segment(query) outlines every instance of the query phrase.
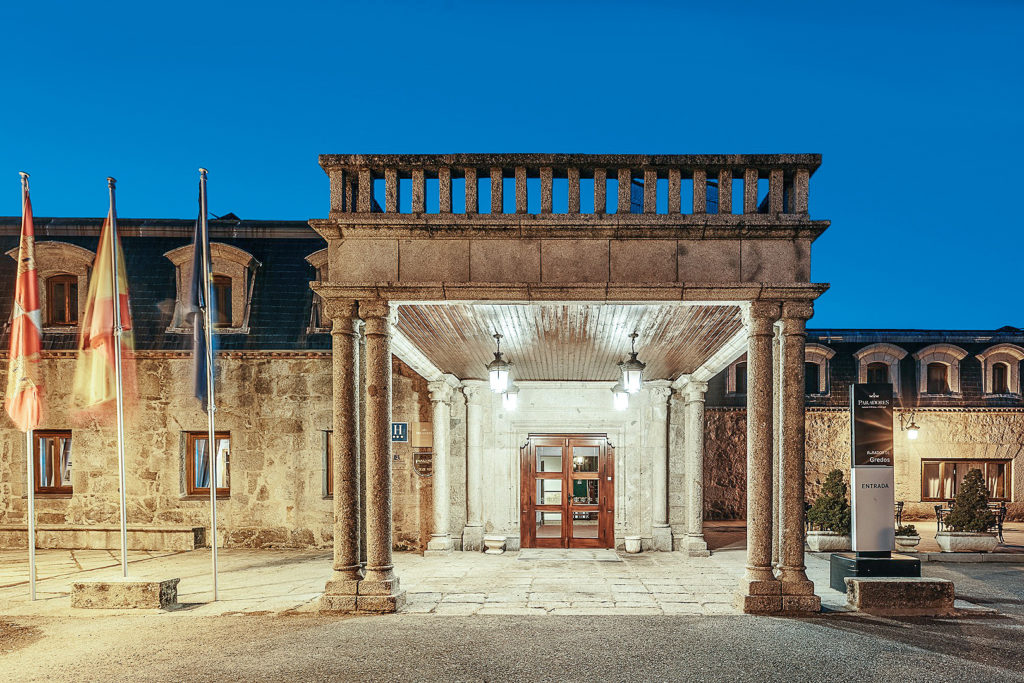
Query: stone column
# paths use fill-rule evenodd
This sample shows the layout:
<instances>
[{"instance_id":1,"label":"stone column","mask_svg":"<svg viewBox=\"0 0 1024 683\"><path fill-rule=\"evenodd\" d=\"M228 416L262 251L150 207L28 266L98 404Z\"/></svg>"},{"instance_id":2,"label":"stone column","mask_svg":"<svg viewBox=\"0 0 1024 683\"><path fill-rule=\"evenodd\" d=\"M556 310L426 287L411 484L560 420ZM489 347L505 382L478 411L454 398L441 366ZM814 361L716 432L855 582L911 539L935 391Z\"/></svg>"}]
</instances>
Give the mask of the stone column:
<instances>
[{"instance_id":1,"label":"stone column","mask_svg":"<svg viewBox=\"0 0 1024 683\"><path fill-rule=\"evenodd\" d=\"M484 382L469 381L464 383L463 391L466 397L466 446L467 450L466 469L466 503L467 521L463 533L463 551L483 551L483 520L482 503L483 489L482 472L483 426L482 421L484 404L488 397L489 389Z\"/></svg>"},{"instance_id":2,"label":"stone column","mask_svg":"<svg viewBox=\"0 0 1024 683\"><path fill-rule=\"evenodd\" d=\"M781 374L781 324L777 323L773 327L774 331L772 351L773 373L773 459L772 468L774 475L772 500L773 510L772 514L774 527L772 535L772 566L777 568L780 562L781 496L779 485L781 478L781 466L780 449L782 441L781 436L782 395Z\"/></svg>"},{"instance_id":3,"label":"stone column","mask_svg":"<svg viewBox=\"0 0 1024 683\"><path fill-rule=\"evenodd\" d=\"M782 609L786 611L820 611L820 598L814 594L814 585L806 576L804 560L805 530L804 526L805 478L805 360L806 322L813 314L812 304L808 301L785 302L782 307L781 377L782 399L780 466L781 520L779 571L779 577L782 587Z\"/></svg>"},{"instance_id":4,"label":"stone column","mask_svg":"<svg viewBox=\"0 0 1024 683\"><path fill-rule=\"evenodd\" d=\"M685 547L690 557L705 557L710 555L703 533L704 500L703 495L705 411L705 393L708 387L707 383L690 381L684 388L686 419L685 446L686 467L688 487L687 496L687 533Z\"/></svg>"},{"instance_id":5,"label":"stone column","mask_svg":"<svg viewBox=\"0 0 1024 683\"><path fill-rule=\"evenodd\" d=\"M449 529L450 519L449 453L450 449L450 427L452 386L445 380L429 382L430 398L433 407L432 424L432 477L433 523L432 534L425 555L445 555L452 553L453 545Z\"/></svg>"},{"instance_id":6,"label":"stone column","mask_svg":"<svg viewBox=\"0 0 1024 683\"><path fill-rule=\"evenodd\" d=\"M360 473L359 422L359 336L361 323L355 301L329 301L325 307L333 321L332 336L333 402L332 461L329 465L333 470L334 546L333 571L320 602L320 611L354 612L356 608L358 582L363 576L360 559Z\"/></svg>"},{"instance_id":7,"label":"stone column","mask_svg":"<svg viewBox=\"0 0 1024 683\"><path fill-rule=\"evenodd\" d=\"M649 444L652 455L652 515L653 519L652 546L655 551L671 551L673 547L672 531L668 521L668 404L671 394L671 388L665 384L648 382L651 410L651 422L647 430L650 437Z\"/></svg>"},{"instance_id":8,"label":"stone column","mask_svg":"<svg viewBox=\"0 0 1024 683\"><path fill-rule=\"evenodd\" d=\"M364 578L358 586L357 610L361 612L395 612L405 604L405 593L399 590L399 581L393 570L392 553L393 540L391 438L392 390L391 329L394 309L387 300L371 300L359 302L359 313L365 322L366 350L366 462L367 478L366 512L367 560Z\"/></svg>"},{"instance_id":9,"label":"stone column","mask_svg":"<svg viewBox=\"0 0 1024 683\"><path fill-rule=\"evenodd\" d=\"M751 303L745 315L748 335L747 371L748 375L747 398L747 551L746 575L740 586L738 605L746 612L775 612L781 610L781 585L775 577L771 566L773 521L772 516L772 437L773 421L772 348L773 326L779 315L780 307L777 302L756 301Z\"/></svg>"}]
</instances>

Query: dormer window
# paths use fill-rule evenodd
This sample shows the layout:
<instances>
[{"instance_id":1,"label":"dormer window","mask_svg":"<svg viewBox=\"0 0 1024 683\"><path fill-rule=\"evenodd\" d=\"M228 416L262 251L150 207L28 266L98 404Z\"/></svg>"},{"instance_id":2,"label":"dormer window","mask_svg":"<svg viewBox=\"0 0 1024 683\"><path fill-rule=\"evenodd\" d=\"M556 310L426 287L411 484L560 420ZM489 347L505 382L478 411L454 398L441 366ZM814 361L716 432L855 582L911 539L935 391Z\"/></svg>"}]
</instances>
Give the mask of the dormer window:
<instances>
[{"instance_id":1,"label":"dormer window","mask_svg":"<svg viewBox=\"0 0 1024 683\"><path fill-rule=\"evenodd\" d=\"M71 274L63 273L46 278L46 289L47 309L46 324L57 326L72 326L78 324L78 278Z\"/></svg>"},{"instance_id":2,"label":"dormer window","mask_svg":"<svg viewBox=\"0 0 1024 683\"><path fill-rule=\"evenodd\" d=\"M855 352L854 356L858 363L858 375L857 382L862 383L888 383L893 385L893 393L895 397L899 397L901 393L900 361L907 355L907 351L895 345L886 343L876 343L862 348Z\"/></svg>"},{"instance_id":3,"label":"dormer window","mask_svg":"<svg viewBox=\"0 0 1024 683\"><path fill-rule=\"evenodd\" d=\"M986 396L1006 396L1017 397L1021 394L1020 379L1020 371L1021 363L1024 359L1024 349L1016 345L1007 343L1001 343L991 346L975 357L982 363L983 388Z\"/></svg>"},{"instance_id":4,"label":"dormer window","mask_svg":"<svg viewBox=\"0 0 1024 683\"><path fill-rule=\"evenodd\" d=\"M306 330L308 334L331 332L332 322L325 314L323 299L313 291L309 326ZM328 278L328 249L322 249L307 256L306 260L314 269L316 282L327 282Z\"/></svg>"},{"instance_id":5,"label":"dormer window","mask_svg":"<svg viewBox=\"0 0 1024 683\"><path fill-rule=\"evenodd\" d=\"M210 244L213 274L212 293L215 319L214 324L219 334L246 334L249 330L249 319L256 273L261 264L249 252L227 244L214 242ZM171 333L191 333L192 327L187 311L190 297L193 257L193 244L187 244L164 254L174 264L176 271L176 299L172 321L167 331Z\"/></svg>"},{"instance_id":6,"label":"dormer window","mask_svg":"<svg viewBox=\"0 0 1024 683\"><path fill-rule=\"evenodd\" d=\"M747 393L747 368L746 355L744 354L741 358L735 361L728 367L726 377L726 390L727 394L744 395Z\"/></svg>"},{"instance_id":7,"label":"dormer window","mask_svg":"<svg viewBox=\"0 0 1024 683\"><path fill-rule=\"evenodd\" d=\"M889 365L882 362L873 362L866 365L866 379L867 383L876 384L884 384L890 382L889 373Z\"/></svg>"},{"instance_id":8,"label":"dormer window","mask_svg":"<svg viewBox=\"0 0 1024 683\"><path fill-rule=\"evenodd\" d=\"M914 357L918 363L918 393L929 395L951 395L960 394L961 390L960 381L960 362L967 356L967 352L961 348L952 344L940 343L926 347L915 353Z\"/></svg>"},{"instance_id":9,"label":"dormer window","mask_svg":"<svg viewBox=\"0 0 1024 683\"><path fill-rule=\"evenodd\" d=\"M40 304L43 315L43 334L76 333L78 324L85 307L90 274L95 255L93 251L68 243L48 240L35 243L35 261L41 283L40 292ZM13 259L18 260L18 248L5 252Z\"/></svg>"},{"instance_id":10,"label":"dormer window","mask_svg":"<svg viewBox=\"0 0 1024 683\"><path fill-rule=\"evenodd\" d=\"M829 364L831 359L835 354L835 350L823 345L809 342L805 347L805 394L810 395L827 395L829 391Z\"/></svg>"}]
</instances>

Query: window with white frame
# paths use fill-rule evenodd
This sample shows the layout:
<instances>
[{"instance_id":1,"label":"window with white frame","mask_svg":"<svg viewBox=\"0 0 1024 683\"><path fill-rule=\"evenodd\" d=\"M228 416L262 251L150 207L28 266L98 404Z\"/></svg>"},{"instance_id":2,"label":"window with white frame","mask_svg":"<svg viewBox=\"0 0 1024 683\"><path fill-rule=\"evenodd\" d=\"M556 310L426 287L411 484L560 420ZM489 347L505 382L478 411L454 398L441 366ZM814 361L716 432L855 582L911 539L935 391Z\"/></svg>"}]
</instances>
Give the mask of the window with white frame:
<instances>
[{"instance_id":1,"label":"window with white frame","mask_svg":"<svg viewBox=\"0 0 1024 683\"><path fill-rule=\"evenodd\" d=\"M1020 395L1020 365L1024 357L1024 348L1008 343L1002 343L991 346L975 356L982 364L984 394L992 396L1007 395Z\"/></svg>"},{"instance_id":2,"label":"window with white frame","mask_svg":"<svg viewBox=\"0 0 1024 683\"><path fill-rule=\"evenodd\" d=\"M310 320L307 332L308 334L330 332L332 324L325 314L323 299L313 291ZM328 280L328 249L322 249L307 256L305 260L315 268L315 282L323 282Z\"/></svg>"},{"instance_id":3,"label":"window with white frame","mask_svg":"<svg viewBox=\"0 0 1024 683\"><path fill-rule=\"evenodd\" d=\"M886 343L877 343L862 348L853 354L858 364L858 383L892 383L894 396L899 397L901 388L900 367L900 361L907 355L907 351L895 345Z\"/></svg>"},{"instance_id":4,"label":"window with white frame","mask_svg":"<svg viewBox=\"0 0 1024 683\"><path fill-rule=\"evenodd\" d=\"M967 355L966 350L951 344L941 343L929 346L916 352L913 356L917 362L918 372L918 390L921 395L952 395L961 393L960 382L960 363Z\"/></svg>"},{"instance_id":5,"label":"window with white frame","mask_svg":"<svg viewBox=\"0 0 1024 683\"><path fill-rule=\"evenodd\" d=\"M216 319L214 323L218 333L247 334L256 272L261 263L243 249L214 241L210 246L213 275L213 290ZM171 333L191 333L192 328L187 313L191 292L193 253L193 245L190 243L163 254L175 265L176 290L177 294L172 322L167 331Z\"/></svg>"},{"instance_id":6,"label":"window with white frame","mask_svg":"<svg viewBox=\"0 0 1024 683\"><path fill-rule=\"evenodd\" d=\"M811 395L825 395L829 393L829 364L831 359L835 354L835 350L823 345L809 342L805 347L805 393Z\"/></svg>"},{"instance_id":7,"label":"window with white frame","mask_svg":"<svg viewBox=\"0 0 1024 683\"><path fill-rule=\"evenodd\" d=\"M43 315L43 333L76 333L79 321L86 305L89 277L95 257L94 252L79 246L59 241L41 241L35 243L35 262L41 285L39 289L40 304ZM18 247L5 252L14 260L18 260Z\"/></svg>"}]
</instances>

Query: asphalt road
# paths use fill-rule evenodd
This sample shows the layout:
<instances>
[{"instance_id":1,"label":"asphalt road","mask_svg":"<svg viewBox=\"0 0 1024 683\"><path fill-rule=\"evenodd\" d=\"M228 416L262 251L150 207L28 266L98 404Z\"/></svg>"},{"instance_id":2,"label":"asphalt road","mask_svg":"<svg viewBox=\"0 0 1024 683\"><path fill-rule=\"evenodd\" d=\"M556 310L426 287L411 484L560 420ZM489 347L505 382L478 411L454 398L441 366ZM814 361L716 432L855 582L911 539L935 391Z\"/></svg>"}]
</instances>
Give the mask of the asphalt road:
<instances>
[{"instance_id":1,"label":"asphalt road","mask_svg":"<svg viewBox=\"0 0 1024 683\"><path fill-rule=\"evenodd\" d=\"M925 574L958 580L958 594L1002 613L967 614L945 619L883 619L854 614L828 614L801 619L736 616L704 617L453 617L410 614L383 617L327 618L311 615L195 617L186 612L122 616L0 619L0 680L301 680L604 681L693 680L988 681L1024 680L1024 567L1004 565L929 565Z\"/></svg>"}]
</instances>

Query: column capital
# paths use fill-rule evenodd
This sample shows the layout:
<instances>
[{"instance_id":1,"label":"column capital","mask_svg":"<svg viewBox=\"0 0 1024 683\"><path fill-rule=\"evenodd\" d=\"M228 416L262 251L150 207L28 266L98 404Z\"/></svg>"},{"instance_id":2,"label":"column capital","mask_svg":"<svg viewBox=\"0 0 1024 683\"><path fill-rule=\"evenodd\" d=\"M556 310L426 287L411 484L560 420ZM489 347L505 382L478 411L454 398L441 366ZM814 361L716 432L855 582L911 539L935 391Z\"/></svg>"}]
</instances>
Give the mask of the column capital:
<instances>
[{"instance_id":1,"label":"column capital","mask_svg":"<svg viewBox=\"0 0 1024 683\"><path fill-rule=\"evenodd\" d=\"M785 321L797 320L801 320L805 322L813 316L813 301L788 301L782 304L781 313L781 319Z\"/></svg>"},{"instance_id":2,"label":"column capital","mask_svg":"<svg viewBox=\"0 0 1024 683\"><path fill-rule=\"evenodd\" d=\"M432 403L439 403L450 404L452 400L454 391L450 383L445 379L433 381L428 383L430 399Z\"/></svg>"},{"instance_id":3,"label":"column capital","mask_svg":"<svg viewBox=\"0 0 1024 683\"><path fill-rule=\"evenodd\" d=\"M752 301L744 312L743 316L745 325L750 335L771 335L774 322L780 318L780 303L775 301Z\"/></svg>"},{"instance_id":4,"label":"column capital","mask_svg":"<svg viewBox=\"0 0 1024 683\"><path fill-rule=\"evenodd\" d=\"M669 382L660 380L650 381L644 383L652 403L659 405L667 403L672 393L672 389Z\"/></svg>"},{"instance_id":5,"label":"column capital","mask_svg":"<svg viewBox=\"0 0 1024 683\"><path fill-rule=\"evenodd\" d=\"M372 299L358 301L358 312L360 317L365 320L379 319L383 319L387 320L389 324L394 322L397 309L389 300L381 299Z\"/></svg>"},{"instance_id":6,"label":"column capital","mask_svg":"<svg viewBox=\"0 0 1024 683\"><path fill-rule=\"evenodd\" d=\"M488 383L481 380L466 380L462 382L463 386L462 390L466 398L467 404L480 405L484 403L484 399L490 391Z\"/></svg>"},{"instance_id":7,"label":"column capital","mask_svg":"<svg viewBox=\"0 0 1024 683\"><path fill-rule=\"evenodd\" d=\"M708 388L708 382L689 381L683 389L684 398L687 403L699 402L703 403L705 400L705 394Z\"/></svg>"},{"instance_id":8,"label":"column capital","mask_svg":"<svg viewBox=\"0 0 1024 683\"><path fill-rule=\"evenodd\" d=\"M331 331L336 332L351 333L360 321L359 317L358 302L350 299L325 299L323 301L325 314L334 324Z\"/></svg>"}]
</instances>

